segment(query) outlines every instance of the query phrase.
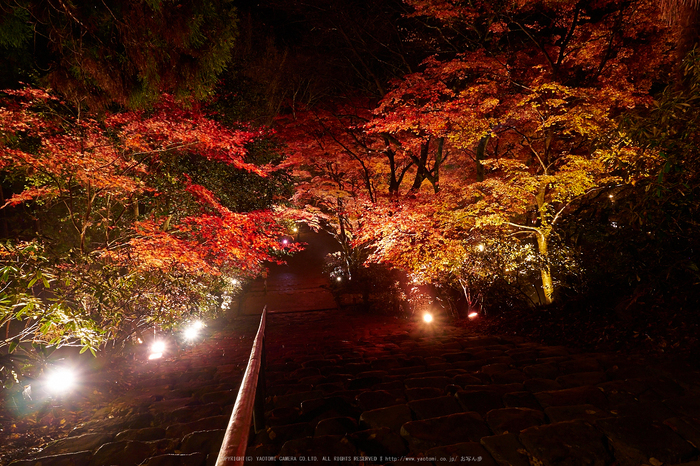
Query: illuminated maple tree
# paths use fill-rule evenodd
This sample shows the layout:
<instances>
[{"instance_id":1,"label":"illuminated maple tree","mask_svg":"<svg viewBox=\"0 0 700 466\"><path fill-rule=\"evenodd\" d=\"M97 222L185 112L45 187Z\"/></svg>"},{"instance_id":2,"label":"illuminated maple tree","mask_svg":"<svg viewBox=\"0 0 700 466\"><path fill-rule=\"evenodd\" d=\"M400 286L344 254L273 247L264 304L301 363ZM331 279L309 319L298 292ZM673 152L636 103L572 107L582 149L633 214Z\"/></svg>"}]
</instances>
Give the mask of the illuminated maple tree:
<instances>
[{"instance_id":1,"label":"illuminated maple tree","mask_svg":"<svg viewBox=\"0 0 700 466\"><path fill-rule=\"evenodd\" d=\"M365 260L352 244L362 225L362 204L373 202L379 180L372 159L374 141L367 138L353 127L369 116L367 108L356 107L335 111L318 110L296 113L293 118L285 118L278 121L280 134L288 143L288 163L295 168L294 175L297 180L293 201L298 208L292 215L298 220L306 222L314 229L324 229L334 236L341 247L343 257L345 273L351 275Z\"/></svg>"},{"instance_id":2,"label":"illuminated maple tree","mask_svg":"<svg viewBox=\"0 0 700 466\"><path fill-rule=\"evenodd\" d=\"M434 58L427 61L423 72L409 77L386 97L380 109L383 120L375 129L422 138L443 136L456 148L464 148L478 165L483 165L487 173L483 182L463 177L466 188L450 210L458 209L474 229L501 230L502 240L521 241L526 236L534 237L542 264L540 272L545 303L553 300L554 283L548 263L550 244L559 222L569 206L592 192L621 181L608 173L606 163L610 156L607 145L617 126L616 116L634 107L650 103L649 93L652 82L661 78L672 46L669 35L652 3L638 1L632 5L604 2L586 6L575 2L537 2L525 4L472 3L467 6L456 6L451 2L414 2L416 15L427 15L466 36L463 50L446 59Z\"/></svg>"},{"instance_id":3,"label":"illuminated maple tree","mask_svg":"<svg viewBox=\"0 0 700 466\"><path fill-rule=\"evenodd\" d=\"M4 277L12 284L3 301L1 324L16 318L38 317L22 335L35 340L55 343L78 343L90 348L103 339L122 339L140 327L157 323L169 325L196 306L207 307L221 297L221 292L237 287L233 279L257 275L263 260L275 261L282 229L270 209L238 213L226 207L212 190L195 182L185 172L173 170L172 158L198 158L210 164L221 164L233 171L245 171L264 178L274 167L255 164L247 159L246 145L265 135L260 130L226 128L208 118L195 103L184 109L167 96L150 111L122 112L99 119L71 112L71 108L44 90L27 89L5 92L0 107L0 171L20 182L21 189L5 201L3 208L21 212L36 221L15 227L24 243L7 246L3 252ZM95 332L81 336L81 320L92 321ZM32 250L44 251L31 261L17 259ZM64 316L80 314L82 320ZM23 268L11 265L22 261Z\"/></svg>"},{"instance_id":4,"label":"illuminated maple tree","mask_svg":"<svg viewBox=\"0 0 700 466\"><path fill-rule=\"evenodd\" d=\"M485 238L512 259L506 269L537 266L544 303L553 302L555 282L551 268L565 269L575 255L560 239L558 227L572 205L625 180L610 170L612 162L620 150L617 116L651 103L652 84L667 81L675 43L672 29L665 24L657 5L647 0L623 3L612 0L587 4L571 1L503 2L462 2L409 0L412 18L429 23L439 32L435 39L441 51L423 62L422 69L393 84L364 125L353 121L354 132L364 130L363 139L372 141L358 157L339 145L325 143L326 157L339 164L334 173L337 179L371 165L373 174L381 174L382 183L365 192L354 242L374 251L369 260L393 264L413 272L422 271L427 281L449 269L458 273L475 246ZM394 172L387 153L398 158L406 169L403 185L387 183ZM363 187L361 175L352 186Z\"/></svg>"}]
</instances>

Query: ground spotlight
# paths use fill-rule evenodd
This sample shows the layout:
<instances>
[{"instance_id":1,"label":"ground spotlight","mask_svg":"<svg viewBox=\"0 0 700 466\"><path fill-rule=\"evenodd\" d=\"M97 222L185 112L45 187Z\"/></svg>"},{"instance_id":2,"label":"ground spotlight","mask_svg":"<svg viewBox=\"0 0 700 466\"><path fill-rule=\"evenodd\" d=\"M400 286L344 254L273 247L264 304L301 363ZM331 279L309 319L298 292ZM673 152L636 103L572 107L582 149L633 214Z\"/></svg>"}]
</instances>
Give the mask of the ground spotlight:
<instances>
[{"instance_id":1,"label":"ground spotlight","mask_svg":"<svg viewBox=\"0 0 700 466\"><path fill-rule=\"evenodd\" d=\"M423 314L423 321L426 323L431 323L433 320L434 319L432 314L427 312Z\"/></svg>"},{"instance_id":2,"label":"ground spotlight","mask_svg":"<svg viewBox=\"0 0 700 466\"><path fill-rule=\"evenodd\" d=\"M151 353L148 358L150 360L161 359L165 350L165 343L161 341L157 341L152 344L151 349Z\"/></svg>"},{"instance_id":3,"label":"ground spotlight","mask_svg":"<svg viewBox=\"0 0 700 466\"><path fill-rule=\"evenodd\" d=\"M76 375L73 369L66 367L55 367L46 374L45 382L48 391L54 394L61 394L69 391L76 385Z\"/></svg>"},{"instance_id":4,"label":"ground spotlight","mask_svg":"<svg viewBox=\"0 0 700 466\"><path fill-rule=\"evenodd\" d=\"M151 351L154 353L162 353L165 349L165 343L161 341L157 341L153 343L151 347Z\"/></svg>"},{"instance_id":5,"label":"ground spotlight","mask_svg":"<svg viewBox=\"0 0 700 466\"><path fill-rule=\"evenodd\" d=\"M472 312L468 314L468 318L471 320L476 318L478 315L478 313L476 312Z\"/></svg>"}]
</instances>

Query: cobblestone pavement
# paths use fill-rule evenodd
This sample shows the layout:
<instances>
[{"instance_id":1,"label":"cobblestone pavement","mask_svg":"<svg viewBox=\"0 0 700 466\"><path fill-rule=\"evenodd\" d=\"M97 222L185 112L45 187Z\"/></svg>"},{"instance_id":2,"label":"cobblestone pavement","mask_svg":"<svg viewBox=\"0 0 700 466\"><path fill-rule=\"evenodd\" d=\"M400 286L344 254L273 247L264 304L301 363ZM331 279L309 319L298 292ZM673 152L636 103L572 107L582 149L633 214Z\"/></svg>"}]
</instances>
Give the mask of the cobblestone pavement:
<instances>
[{"instance_id":1,"label":"cobblestone pavement","mask_svg":"<svg viewBox=\"0 0 700 466\"><path fill-rule=\"evenodd\" d=\"M311 464L334 465L392 464L407 461L430 464L529 465L697 465L700 441L700 374L687 366L616 354L582 353L530 343L519 339L477 335L468 328L437 322L430 325L383 316L350 314L337 311L271 314L268 321L266 427L251 438L248 464ZM214 464L244 370L258 321L257 316L234 318L203 343L158 364L142 364L132 388L92 419L26 460L16 461L13 466L99 466L104 465L201 466Z\"/></svg>"},{"instance_id":2,"label":"cobblestone pavement","mask_svg":"<svg viewBox=\"0 0 700 466\"><path fill-rule=\"evenodd\" d=\"M330 312L272 315L268 326L267 405L267 428L256 435L248 451L252 464L265 464L271 459L308 464L390 464L405 461L433 464L526 465L698 465L700 438L700 372L685 365L615 354L573 352L563 347L542 346L519 339L477 335L467 328L438 323L430 325L395 319Z\"/></svg>"},{"instance_id":3,"label":"cobblestone pavement","mask_svg":"<svg viewBox=\"0 0 700 466\"><path fill-rule=\"evenodd\" d=\"M252 342L259 324L259 317L231 318L225 325L219 324L203 342L180 351L169 350L164 359L156 362L136 359L133 363L133 372L128 376L131 387L122 395L112 399L88 421L75 427L67 437L56 441L25 459L12 462L12 466L100 466L109 465L130 466L142 464L150 466L201 466L214 464L248 360ZM81 387L89 392L93 386Z\"/></svg>"},{"instance_id":4,"label":"cobblestone pavement","mask_svg":"<svg viewBox=\"0 0 700 466\"><path fill-rule=\"evenodd\" d=\"M309 232L307 228L302 228L295 239L307 246L304 250L287 259L287 264L269 264L269 275L267 279L259 278L253 282L241 300L240 309L242 315L260 315L262 310L266 305L270 312L291 312L332 309L337 307L332 294L330 293L327 280L323 273L325 255L337 249L337 244L329 235Z\"/></svg>"}]
</instances>

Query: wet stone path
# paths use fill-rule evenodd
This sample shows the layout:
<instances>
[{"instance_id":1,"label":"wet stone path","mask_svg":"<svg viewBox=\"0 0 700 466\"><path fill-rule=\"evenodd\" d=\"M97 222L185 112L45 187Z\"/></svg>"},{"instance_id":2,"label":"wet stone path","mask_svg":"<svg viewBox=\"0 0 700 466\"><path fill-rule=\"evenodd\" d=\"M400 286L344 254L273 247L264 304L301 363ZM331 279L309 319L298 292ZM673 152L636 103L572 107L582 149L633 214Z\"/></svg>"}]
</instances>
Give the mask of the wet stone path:
<instances>
[{"instance_id":1,"label":"wet stone path","mask_svg":"<svg viewBox=\"0 0 700 466\"><path fill-rule=\"evenodd\" d=\"M28 458L11 462L11 466L133 466L142 464L149 466L201 466L214 464L229 420L259 322L258 316L238 318L212 325L205 340L196 345L179 350L169 347L163 359L156 362L138 358L131 363L133 368L124 382L131 386L120 395L110 400L89 420L76 426L68 435L31 454ZM102 388L97 379L82 388L88 392L97 387Z\"/></svg>"},{"instance_id":2,"label":"wet stone path","mask_svg":"<svg viewBox=\"0 0 700 466\"><path fill-rule=\"evenodd\" d=\"M700 465L700 373L684 365L614 354L573 352L562 347L549 347L514 338L476 335L468 327L436 322L431 325L384 316L353 314L335 311L269 314L267 338L266 428L251 437L248 464L291 464L352 465L401 463L537 466L572 465ZM205 341L157 363L135 364L131 388L69 434L23 460L13 462L13 466L202 466L214 464L241 380L259 318L244 315L219 326Z\"/></svg>"},{"instance_id":3,"label":"wet stone path","mask_svg":"<svg viewBox=\"0 0 700 466\"><path fill-rule=\"evenodd\" d=\"M421 462L438 465L455 464L532 466L577 465L675 465L700 466L700 372L685 365L615 354L577 353L562 347L544 346L516 338L474 335L468 328L438 323L431 325L390 318L326 311L320 312L271 315L268 325L266 427L252 439L248 452L251 464L289 463L334 465L391 464L402 462Z\"/></svg>"}]
</instances>

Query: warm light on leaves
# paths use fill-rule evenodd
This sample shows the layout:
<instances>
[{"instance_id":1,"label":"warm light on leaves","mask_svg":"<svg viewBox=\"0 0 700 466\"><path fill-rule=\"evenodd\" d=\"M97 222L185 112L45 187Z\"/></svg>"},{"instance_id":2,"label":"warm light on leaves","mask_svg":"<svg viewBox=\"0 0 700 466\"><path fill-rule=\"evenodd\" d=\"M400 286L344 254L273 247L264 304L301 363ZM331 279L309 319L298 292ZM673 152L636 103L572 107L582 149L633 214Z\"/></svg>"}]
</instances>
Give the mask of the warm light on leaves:
<instances>
[{"instance_id":1,"label":"warm light on leaves","mask_svg":"<svg viewBox=\"0 0 700 466\"><path fill-rule=\"evenodd\" d=\"M16 340L82 345L92 351L105 339L122 339L145 325L168 324L195 306L212 308L228 276L256 276L263 261L279 261L280 246L276 239L286 231L272 211L233 212L209 189L192 181L188 175L165 170L164 165L178 158L223 164L230 170L241 170L264 178L273 167L261 167L246 160L246 146L264 133L241 126L237 129L227 128L212 120L195 104L183 108L166 95L151 111L133 111L101 116L77 113L44 90L28 89L4 92L0 98L0 167L24 182L25 187L8 198L1 208L50 213L52 231L41 246L51 251L52 260L30 261L17 268L22 255L16 248L2 256L0 266L22 271L9 273L12 296L0 319L3 326L7 319L41 316ZM41 292L51 286L52 302L33 295ZM16 306L23 300L28 303L24 308ZM285 251L294 252L296 245Z\"/></svg>"},{"instance_id":2,"label":"warm light on leaves","mask_svg":"<svg viewBox=\"0 0 700 466\"><path fill-rule=\"evenodd\" d=\"M411 17L420 17L451 30L464 31L462 50L449 40L449 53L435 54L424 61L419 69L397 81L379 102L366 124L343 128L341 120L315 116L321 132L289 135L300 167L310 176L302 177L295 198L318 225L330 226L337 235L342 235L356 248L367 250L367 261L388 264L405 270L427 282L445 281L447 274L462 285L482 267L485 275L517 273L518 268L540 276L543 302L552 301L555 282L552 266L564 271L575 253L557 242L559 225L574 205L623 180L617 173L610 173L610 166L630 165L653 158L639 157L637 150L616 141L619 115L650 104L650 83L661 78L670 59L666 52L673 35L658 19L659 11L652 2L642 0L629 7L613 0L586 4L569 0L504 3L407 0ZM500 269L477 264L472 245L480 237L490 238L495 247L486 249L504 263ZM356 138L339 139L344 130Z\"/></svg>"}]
</instances>

